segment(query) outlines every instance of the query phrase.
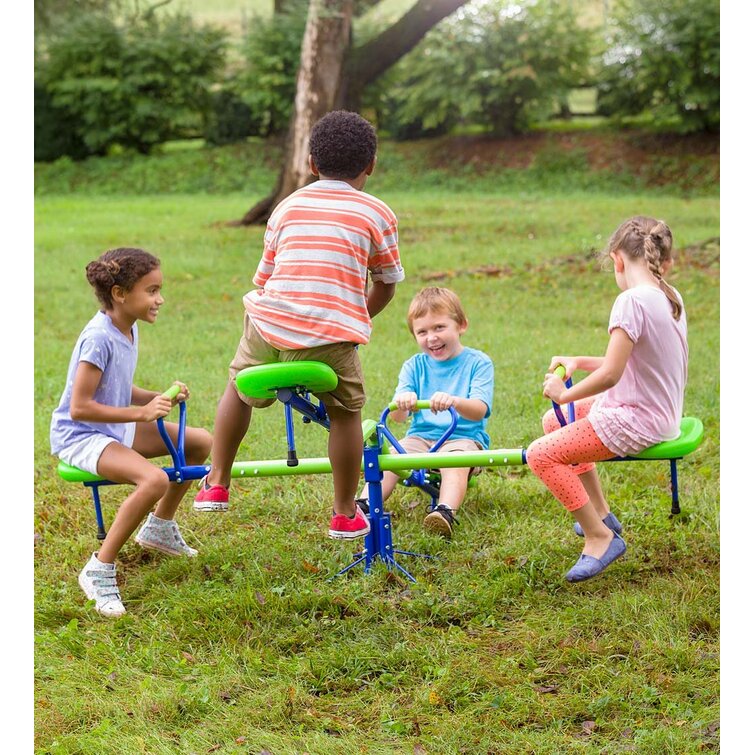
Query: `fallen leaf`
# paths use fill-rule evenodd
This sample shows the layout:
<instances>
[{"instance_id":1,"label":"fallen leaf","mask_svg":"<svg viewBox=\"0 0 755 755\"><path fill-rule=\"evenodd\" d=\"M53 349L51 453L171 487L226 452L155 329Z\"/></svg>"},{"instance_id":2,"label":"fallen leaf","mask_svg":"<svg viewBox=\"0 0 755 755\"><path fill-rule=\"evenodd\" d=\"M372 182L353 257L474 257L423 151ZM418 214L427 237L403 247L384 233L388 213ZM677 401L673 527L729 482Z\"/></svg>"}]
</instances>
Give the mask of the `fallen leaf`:
<instances>
[{"instance_id":1,"label":"fallen leaf","mask_svg":"<svg viewBox=\"0 0 755 755\"><path fill-rule=\"evenodd\" d=\"M263 594L261 592L257 591L256 593L255 591L255 597L258 602L262 605L266 604L265 603L265 598Z\"/></svg>"},{"instance_id":2,"label":"fallen leaf","mask_svg":"<svg viewBox=\"0 0 755 755\"><path fill-rule=\"evenodd\" d=\"M246 742L246 737L242 736L240 736L235 739L235 743L238 744L242 744Z\"/></svg>"},{"instance_id":3,"label":"fallen leaf","mask_svg":"<svg viewBox=\"0 0 755 755\"><path fill-rule=\"evenodd\" d=\"M583 721L581 727L583 732L587 734L592 734L596 726L596 722L591 720Z\"/></svg>"},{"instance_id":4,"label":"fallen leaf","mask_svg":"<svg viewBox=\"0 0 755 755\"><path fill-rule=\"evenodd\" d=\"M314 574L319 573L320 569L316 566L309 562L303 559L302 564L305 570L309 572Z\"/></svg>"},{"instance_id":5,"label":"fallen leaf","mask_svg":"<svg viewBox=\"0 0 755 755\"><path fill-rule=\"evenodd\" d=\"M557 693L559 689L557 685L545 685L543 686L539 686L535 687L535 691L541 694L553 694Z\"/></svg>"},{"instance_id":6,"label":"fallen leaf","mask_svg":"<svg viewBox=\"0 0 755 755\"><path fill-rule=\"evenodd\" d=\"M189 653L185 651L181 651L181 654L188 663L193 663L196 661L195 660L194 656Z\"/></svg>"},{"instance_id":7,"label":"fallen leaf","mask_svg":"<svg viewBox=\"0 0 755 755\"><path fill-rule=\"evenodd\" d=\"M221 744L216 744L208 749L207 752L210 753L214 752L220 749L221 748Z\"/></svg>"},{"instance_id":8,"label":"fallen leaf","mask_svg":"<svg viewBox=\"0 0 755 755\"><path fill-rule=\"evenodd\" d=\"M413 748L413 755L426 755L427 752L424 747L420 744L415 744Z\"/></svg>"}]
</instances>

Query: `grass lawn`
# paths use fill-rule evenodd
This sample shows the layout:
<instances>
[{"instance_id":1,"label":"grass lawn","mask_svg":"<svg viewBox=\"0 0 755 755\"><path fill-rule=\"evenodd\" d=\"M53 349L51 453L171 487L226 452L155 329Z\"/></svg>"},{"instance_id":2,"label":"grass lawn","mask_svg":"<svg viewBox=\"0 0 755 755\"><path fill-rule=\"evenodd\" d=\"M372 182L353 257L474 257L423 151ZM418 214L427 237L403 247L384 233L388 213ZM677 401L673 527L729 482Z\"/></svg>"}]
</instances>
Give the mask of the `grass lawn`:
<instances>
[{"instance_id":1,"label":"grass lawn","mask_svg":"<svg viewBox=\"0 0 755 755\"><path fill-rule=\"evenodd\" d=\"M415 586L379 565L330 582L325 579L351 560L354 547L327 539L331 481L325 476L272 478L237 483L227 515L193 515L188 500L178 517L187 541L201 551L191 562L144 552L131 540L118 558L121 589L129 614L116 621L102 620L86 604L75 577L98 542L88 490L58 480L48 444L49 417L60 396L72 345L96 306L83 274L85 264L111 245L142 245L162 258L166 301L155 326L142 325L137 384L159 390L179 377L191 386L189 422L210 428L243 321L241 300L260 256L262 229L231 229L217 222L240 216L250 203L250 195L50 195L37 197L35 267L35 738L39 753L465 753L694 753L718 747L719 653L719 270L717 245L701 243L719 235L718 196L676 196L669 191L520 190L488 181L482 189L381 182L378 174L368 186L399 214L402 256L408 276L389 308L376 318L371 344L360 350L370 396L362 416L376 418L392 394L399 367L415 350L403 318L413 292L430 282L455 288L471 321L463 342L489 353L496 366L495 404L489 426L493 447L523 447L540 434L541 379L552 353L604 353L608 314L617 290L611 273L598 271L590 257L622 219L638 212L666 219L682 254L671 277L688 305L690 364L685 413L702 418L707 431L702 447L680 465L682 514L671 520L666 463L602 464L605 491L627 530L628 554L601 577L580 586L562 580L581 549L568 516L526 468L487 469L467 497L456 538L448 544L422 531L425 500L417 491L399 489L389 501L396 547L437 556L435 561L405 563L419 580ZM239 456L244 459L285 458L285 437L281 407L256 412ZM325 456L326 435L320 427L298 428L299 456ZM110 523L125 489L103 489L106 524Z\"/></svg>"}]
</instances>

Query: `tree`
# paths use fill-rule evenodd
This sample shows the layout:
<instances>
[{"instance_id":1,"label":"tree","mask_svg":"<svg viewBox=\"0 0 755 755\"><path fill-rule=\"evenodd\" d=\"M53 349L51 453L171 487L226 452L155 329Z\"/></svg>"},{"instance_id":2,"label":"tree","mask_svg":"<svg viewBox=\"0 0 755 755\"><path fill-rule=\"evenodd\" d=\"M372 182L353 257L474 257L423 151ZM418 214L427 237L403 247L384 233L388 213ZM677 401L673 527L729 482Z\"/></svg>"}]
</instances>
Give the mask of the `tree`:
<instances>
[{"instance_id":1,"label":"tree","mask_svg":"<svg viewBox=\"0 0 755 755\"><path fill-rule=\"evenodd\" d=\"M715 0L666 0L662 3L649 0L624 0L616 7L611 23L608 44L598 82L598 105L600 113L621 117L651 111L656 121L677 121L680 132L718 131L720 122L720 20L719 3Z\"/></svg>"},{"instance_id":2,"label":"tree","mask_svg":"<svg viewBox=\"0 0 755 755\"><path fill-rule=\"evenodd\" d=\"M374 81L414 47L433 26L465 4L468 0L419 0L394 24L360 47L353 47L354 0L310 0L307 21L304 33L294 106L287 135L283 166L273 192L255 205L234 225L249 225L266 221L275 206L293 191L305 185L310 179L307 162L309 134L314 123L327 112L340 108L357 110L364 87ZM359 7L375 4L368 0Z\"/></svg>"}]
</instances>

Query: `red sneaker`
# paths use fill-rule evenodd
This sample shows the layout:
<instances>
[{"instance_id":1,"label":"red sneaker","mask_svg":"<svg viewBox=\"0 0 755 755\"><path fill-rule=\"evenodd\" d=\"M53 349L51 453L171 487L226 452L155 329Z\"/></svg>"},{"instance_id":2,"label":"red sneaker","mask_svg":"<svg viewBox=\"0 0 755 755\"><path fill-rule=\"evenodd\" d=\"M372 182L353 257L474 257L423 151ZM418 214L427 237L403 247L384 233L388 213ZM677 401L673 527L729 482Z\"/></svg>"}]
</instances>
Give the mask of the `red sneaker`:
<instances>
[{"instance_id":1,"label":"red sneaker","mask_svg":"<svg viewBox=\"0 0 755 755\"><path fill-rule=\"evenodd\" d=\"M229 493L229 488L219 485L208 486L206 480L206 475L200 482L200 489L195 498L193 505L193 510L202 512L223 511L228 511Z\"/></svg>"},{"instance_id":2,"label":"red sneaker","mask_svg":"<svg viewBox=\"0 0 755 755\"><path fill-rule=\"evenodd\" d=\"M334 514L331 520L330 527L328 534L330 538L337 539L355 539L370 532L370 526L369 521L357 505L354 517L350 518L342 514Z\"/></svg>"}]
</instances>

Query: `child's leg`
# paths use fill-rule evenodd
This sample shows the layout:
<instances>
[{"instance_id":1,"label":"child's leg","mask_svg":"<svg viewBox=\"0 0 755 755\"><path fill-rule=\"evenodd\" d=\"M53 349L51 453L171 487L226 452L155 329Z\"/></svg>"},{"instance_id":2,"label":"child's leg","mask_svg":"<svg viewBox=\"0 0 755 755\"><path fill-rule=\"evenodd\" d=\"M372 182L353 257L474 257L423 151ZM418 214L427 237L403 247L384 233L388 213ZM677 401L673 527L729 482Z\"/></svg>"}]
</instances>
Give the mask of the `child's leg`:
<instances>
[{"instance_id":1,"label":"child's leg","mask_svg":"<svg viewBox=\"0 0 755 755\"><path fill-rule=\"evenodd\" d=\"M244 438L250 424L252 412L252 407L240 399L234 384L229 382L219 402L215 421L212 451L212 462L211 469L207 476L207 484L212 485L221 485L229 488L231 480L231 469L240 445Z\"/></svg>"},{"instance_id":2,"label":"child's leg","mask_svg":"<svg viewBox=\"0 0 755 755\"><path fill-rule=\"evenodd\" d=\"M355 515L355 497L360 477L363 447L361 411L349 411L340 407L328 406L327 410L330 421L330 431L328 437L328 455L331 463L334 489L334 503L333 508L336 513L351 517Z\"/></svg>"},{"instance_id":3,"label":"child's leg","mask_svg":"<svg viewBox=\"0 0 755 755\"><path fill-rule=\"evenodd\" d=\"M589 463L576 466L575 470L583 484L588 495L590 503L595 509L601 519L605 518L611 510L604 496L595 464ZM576 421L583 419L587 416L596 398L594 396L575 402L574 407ZM542 422L544 433L550 433L562 428L552 408L543 416Z\"/></svg>"},{"instance_id":4,"label":"child's leg","mask_svg":"<svg viewBox=\"0 0 755 755\"><path fill-rule=\"evenodd\" d=\"M135 450L114 442L106 446L99 459L97 470L100 475L114 482L135 484L135 488L119 507L114 520L99 550L97 557L102 563L113 563L117 554L145 516L167 492L170 482L164 472Z\"/></svg>"},{"instance_id":5,"label":"child's leg","mask_svg":"<svg viewBox=\"0 0 755 755\"><path fill-rule=\"evenodd\" d=\"M441 476L441 481L438 502L446 505L455 512L459 509L462 503L468 487L469 472L469 468L445 468L440 470Z\"/></svg>"},{"instance_id":6,"label":"child's leg","mask_svg":"<svg viewBox=\"0 0 755 755\"><path fill-rule=\"evenodd\" d=\"M146 458L152 458L167 455L168 451L162 438L159 433L156 422L137 424L133 445L133 449ZM185 433L185 453L187 465L198 465L204 463L210 454L213 442L212 435L207 431L201 428L187 427ZM180 503L192 482L190 481L180 484L170 484L164 496L161 497L154 512L155 516L165 520L173 519ZM165 422L165 428L174 444L177 443L178 431L178 424Z\"/></svg>"},{"instance_id":7,"label":"child's leg","mask_svg":"<svg viewBox=\"0 0 755 755\"><path fill-rule=\"evenodd\" d=\"M579 468L572 465L582 465L611 458L615 455L600 441L588 419L581 419L542 437L532 443L527 451L527 462L534 473L542 480L557 499L573 514L584 530L586 543L582 554L597 557L601 557L613 538L613 532L603 523L594 506L588 506L590 499L582 479L585 473L579 474Z\"/></svg>"},{"instance_id":8,"label":"child's leg","mask_svg":"<svg viewBox=\"0 0 755 755\"><path fill-rule=\"evenodd\" d=\"M381 480L382 496L383 503L386 501L394 490L399 481L399 477L394 473L386 470L383 474L383 479ZM369 492L368 484L365 484L360 495L360 499L368 498Z\"/></svg>"}]
</instances>

